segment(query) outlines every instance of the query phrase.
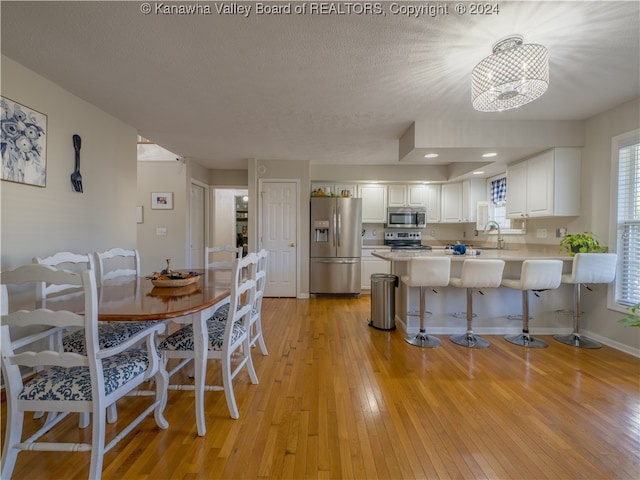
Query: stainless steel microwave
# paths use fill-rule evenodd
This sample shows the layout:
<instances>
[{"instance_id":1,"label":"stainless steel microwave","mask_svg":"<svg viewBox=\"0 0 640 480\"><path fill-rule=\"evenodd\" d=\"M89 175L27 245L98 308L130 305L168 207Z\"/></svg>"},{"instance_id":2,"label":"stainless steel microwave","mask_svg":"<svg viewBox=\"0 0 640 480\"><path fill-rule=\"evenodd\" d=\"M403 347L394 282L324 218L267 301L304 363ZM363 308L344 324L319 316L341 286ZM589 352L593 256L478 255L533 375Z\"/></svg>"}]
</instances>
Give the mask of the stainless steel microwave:
<instances>
[{"instance_id":1,"label":"stainless steel microwave","mask_svg":"<svg viewBox=\"0 0 640 480\"><path fill-rule=\"evenodd\" d=\"M414 207L408 208L388 208L387 215L387 228L424 228L426 225L426 209Z\"/></svg>"}]
</instances>

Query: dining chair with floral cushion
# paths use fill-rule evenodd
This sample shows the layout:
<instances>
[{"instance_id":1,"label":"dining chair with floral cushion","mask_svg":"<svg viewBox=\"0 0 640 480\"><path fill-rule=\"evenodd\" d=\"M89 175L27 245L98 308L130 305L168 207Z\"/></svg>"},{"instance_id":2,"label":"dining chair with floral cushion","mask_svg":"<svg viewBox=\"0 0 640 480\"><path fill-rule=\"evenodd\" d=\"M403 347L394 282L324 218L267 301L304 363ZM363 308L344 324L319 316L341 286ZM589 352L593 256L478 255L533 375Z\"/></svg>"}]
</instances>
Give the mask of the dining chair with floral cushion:
<instances>
[{"instance_id":1,"label":"dining chair with floral cushion","mask_svg":"<svg viewBox=\"0 0 640 480\"><path fill-rule=\"evenodd\" d=\"M254 303L256 288L256 272L258 257L254 252L233 261L232 278L230 297L228 321L222 322L212 317L206 320L203 335L207 335L204 341L207 348L206 359L220 361L223 387L205 385L206 366L195 362L195 384L181 385L169 385L169 390L194 390L196 394L196 420L198 435L202 436L207 432L204 420L204 391L223 390L231 417L235 419L240 418L233 387L233 379L246 367L252 384L258 384L258 379L251 359L249 330L250 318ZM192 322L169 336L159 344L159 348L163 355L165 363L170 359L195 359L196 330ZM177 368L169 372L169 377L177 372ZM179 366L185 365L183 361Z\"/></svg>"},{"instance_id":2,"label":"dining chair with floral cushion","mask_svg":"<svg viewBox=\"0 0 640 480\"><path fill-rule=\"evenodd\" d=\"M98 288L106 281L128 276L140 276L140 259L138 251L119 248L114 248L103 252L96 252L92 253L95 272ZM153 325L158 322L152 321L101 321L99 325L100 342L102 347L106 348L117 345L140 331ZM65 350L80 353L84 351L84 339L81 333L64 336L63 343Z\"/></svg>"},{"instance_id":3,"label":"dining chair with floral cushion","mask_svg":"<svg viewBox=\"0 0 640 480\"><path fill-rule=\"evenodd\" d=\"M256 277L256 293L253 307L250 319L250 326L249 330L250 340L250 346L253 348L258 344L260 348L262 355L268 355L268 352L262 330L262 303L267 282L268 250L262 249L256 254L258 258ZM226 321L229 311L229 304L223 304L214 313L213 318L219 321Z\"/></svg>"},{"instance_id":4,"label":"dining chair with floral cushion","mask_svg":"<svg viewBox=\"0 0 640 480\"><path fill-rule=\"evenodd\" d=\"M89 479L101 478L104 455L139 425L154 411L156 425L164 430L169 426L161 413L166 400L166 385L168 380L156 348L156 335L165 329L163 322L139 332L117 346L106 349L100 346L98 330L98 295L94 273L90 270L73 272L46 265L30 264L2 273L0 277L3 304L8 301L7 286L21 286L42 283L61 285L74 285L82 289L84 300L83 313L42 308L37 302L33 308L27 308L22 303L16 311L7 308L3 314L0 329L0 346L2 354L2 369L7 400L7 422L3 448L1 478L9 479L13 473L18 453L26 451L36 459L39 451L90 452ZM153 377L155 385L155 394L150 405L137 415L129 424L118 430L111 441L105 445L107 407ZM93 416L90 442L65 443L56 441L52 431L70 413L89 413ZM74 328L83 333L86 349L84 353L52 351L39 341L48 332L60 328ZM25 412L58 412L53 420L45 422L36 433L22 440ZM23 368L43 367L31 375L23 376Z\"/></svg>"},{"instance_id":5,"label":"dining chair with floral cushion","mask_svg":"<svg viewBox=\"0 0 640 480\"><path fill-rule=\"evenodd\" d=\"M137 250L129 250L121 248L114 248L103 252L95 252L89 255L93 257L92 264L98 288L106 281L113 281L123 277L134 276L140 276L140 258ZM101 348L108 348L120 345L131 337L139 332L156 324L156 321L100 321L98 326L99 340ZM86 351L83 332L77 331L65 336L62 341L64 351L82 353ZM108 421L113 424L117 419L116 405L112 405L108 411ZM85 416L85 420L81 422L81 426L89 421Z\"/></svg>"}]
</instances>

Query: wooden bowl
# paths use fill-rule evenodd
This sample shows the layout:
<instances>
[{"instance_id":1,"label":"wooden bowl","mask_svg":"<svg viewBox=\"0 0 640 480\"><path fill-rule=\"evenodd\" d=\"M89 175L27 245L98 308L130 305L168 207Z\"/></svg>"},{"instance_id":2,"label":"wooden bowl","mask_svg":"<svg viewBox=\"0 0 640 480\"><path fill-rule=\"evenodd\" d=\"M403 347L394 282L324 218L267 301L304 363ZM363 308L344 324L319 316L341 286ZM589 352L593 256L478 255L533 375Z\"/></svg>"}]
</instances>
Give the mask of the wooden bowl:
<instances>
[{"instance_id":1,"label":"wooden bowl","mask_svg":"<svg viewBox=\"0 0 640 480\"><path fill-rule=\"evenodd\" d=\"M191 275L187 277L183 278L175 278L173 279L166 275L164 275L157 278L151 278L152 284L156 287L181 287L193 284L197 282L199 278L199 275Z\"/></svg>"}]
</instances>

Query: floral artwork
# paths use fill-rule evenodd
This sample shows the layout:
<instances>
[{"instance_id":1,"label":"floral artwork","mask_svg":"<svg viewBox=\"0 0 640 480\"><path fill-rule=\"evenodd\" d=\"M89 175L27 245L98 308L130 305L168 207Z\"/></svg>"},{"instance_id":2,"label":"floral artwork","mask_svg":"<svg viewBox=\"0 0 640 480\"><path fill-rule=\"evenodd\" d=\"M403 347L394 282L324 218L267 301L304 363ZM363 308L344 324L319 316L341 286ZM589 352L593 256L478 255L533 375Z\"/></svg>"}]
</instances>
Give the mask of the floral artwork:
<instances>
[{"instance_id":1,"label":"floral artwork","mask_svg":"<svg viewBox=\"0 0 640 480\"><path fill-rule=\"evenodd\" d=\"M42 187L46 186L46 140L47 116L9 99L0 96L0 104L1 112L0 123L1 135L0 152L2 160L2 167L1 178L8 181L27 184Z\"/></svg>"}]
</instances>

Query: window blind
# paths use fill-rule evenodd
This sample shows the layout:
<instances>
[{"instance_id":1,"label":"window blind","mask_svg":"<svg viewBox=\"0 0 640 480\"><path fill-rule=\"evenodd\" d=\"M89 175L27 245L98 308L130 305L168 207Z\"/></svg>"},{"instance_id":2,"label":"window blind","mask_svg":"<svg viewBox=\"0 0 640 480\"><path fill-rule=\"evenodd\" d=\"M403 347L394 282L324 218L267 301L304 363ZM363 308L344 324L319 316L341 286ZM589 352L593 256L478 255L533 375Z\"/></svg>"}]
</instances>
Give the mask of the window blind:
<instances>
[{"instance_id":1,"label":"window blind","mask_svg":"<svg viewBox=\"0 0 640 480\"><path fill-rule=\"evenodd\" d=\"M618 153L618 173L617 250L619 261L618 274L616 278L615 302L629 307L640 303L640 144L636 138L633 144L620 146Z\"/></svg>"}]
</instances>

